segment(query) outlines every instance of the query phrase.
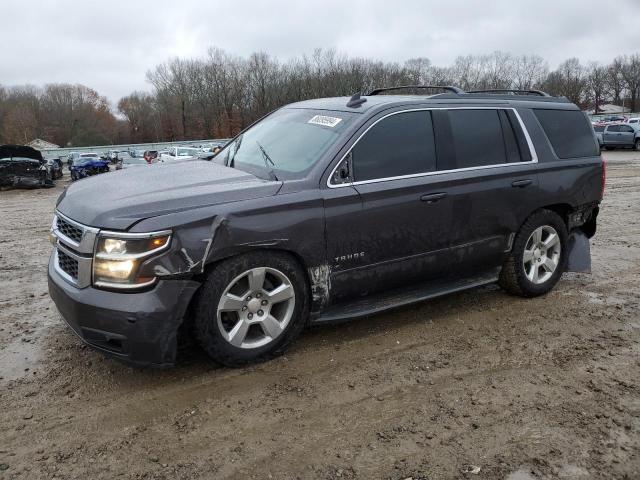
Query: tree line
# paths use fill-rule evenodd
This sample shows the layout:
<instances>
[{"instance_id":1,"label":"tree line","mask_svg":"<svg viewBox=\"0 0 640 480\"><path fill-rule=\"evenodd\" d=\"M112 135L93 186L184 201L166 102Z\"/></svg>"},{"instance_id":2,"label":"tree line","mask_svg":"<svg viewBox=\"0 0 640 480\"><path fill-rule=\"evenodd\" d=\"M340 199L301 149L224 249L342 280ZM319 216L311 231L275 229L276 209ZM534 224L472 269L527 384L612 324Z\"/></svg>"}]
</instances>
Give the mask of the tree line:
<instances>
[{"instance_id":1,"label":"tree line","mask_svg":"<svg viewBox=\"0 0 640 480\"><path fill-rule=\"evenodd\" d=\"M93 90L82 85L52 84L39 88L31 86L0 87L0 143L24 143L37 137L65 146L183 140L230 137L255 120L284 104L311 98L348 95L382 86L407 85L455 85L465 90L482 89L541 89L553 95L565 96L583 108L599 109L605 103L623 104L633 111L640 110L640 54L616 57L610 64L582 63L576 58L569 58L552 71L544 59L537 55L514 55L499 51L488 54L458 56L451 66L443 67L432 64L428 58L414 58L401 63L346 56L335 51L318 49L309 55L303 55L284 62L264 52L256 52L244 58L217 48L211 48L205 57L188 59L176 58L166 61L146 74L152 89L148 92L134 92L118 101L116 112L112 112L106 99Z\"/></svg>"}]
</instances>

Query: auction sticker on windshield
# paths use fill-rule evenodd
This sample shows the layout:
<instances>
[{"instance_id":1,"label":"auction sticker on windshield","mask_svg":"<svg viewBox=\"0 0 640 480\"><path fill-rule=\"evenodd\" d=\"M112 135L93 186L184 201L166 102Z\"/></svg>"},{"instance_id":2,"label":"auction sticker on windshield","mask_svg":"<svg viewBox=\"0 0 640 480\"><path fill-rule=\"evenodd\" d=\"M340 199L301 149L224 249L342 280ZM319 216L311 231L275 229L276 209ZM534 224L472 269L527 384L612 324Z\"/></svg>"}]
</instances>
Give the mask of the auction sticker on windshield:
<instances>
[{"instance_id":1,"label":"auction sticker on windshield","mask_svg":"<svg viewBox=\"0 0 640 480\"><path fill-rule=\"evenodd\" d=\"M316 115L309 120L308 123L313 124L330 127L334 127L343 120L340 118L321 115Z\"/></svg>"}]
</instances>

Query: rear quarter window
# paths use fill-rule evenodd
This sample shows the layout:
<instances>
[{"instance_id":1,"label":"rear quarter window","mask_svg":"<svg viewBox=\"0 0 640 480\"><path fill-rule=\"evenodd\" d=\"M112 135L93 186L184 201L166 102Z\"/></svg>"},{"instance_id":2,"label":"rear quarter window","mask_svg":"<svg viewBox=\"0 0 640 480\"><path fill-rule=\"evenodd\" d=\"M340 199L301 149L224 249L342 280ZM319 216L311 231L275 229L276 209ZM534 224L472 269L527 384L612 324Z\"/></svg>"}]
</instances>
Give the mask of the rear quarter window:
<instances>
[{"instance_id":1,"label":"rear quarter window","mask_svg":"<svg viewBox=\"0 0 640 480\"><path fill-rule=\"evenodd\" d=\"M589 122L586 117L581 111L575 110L558 110L534 109L535 114L550 142L558 158L567 159L595 156L599 154L597 146L593 136L593 131Z\"/></svg>"}]
</instances>

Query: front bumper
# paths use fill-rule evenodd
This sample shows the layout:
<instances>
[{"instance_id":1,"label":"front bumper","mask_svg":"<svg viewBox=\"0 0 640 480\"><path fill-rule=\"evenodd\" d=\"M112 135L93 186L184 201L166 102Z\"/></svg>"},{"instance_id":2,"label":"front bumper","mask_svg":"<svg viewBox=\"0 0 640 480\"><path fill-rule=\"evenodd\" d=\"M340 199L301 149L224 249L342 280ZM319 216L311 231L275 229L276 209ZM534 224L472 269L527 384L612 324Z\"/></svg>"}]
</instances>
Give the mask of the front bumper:
<instances>
[{"instance_id":1,"label":"front bumper","mask_svg":"<svg viewBox=\"0 0 640 480\"><path fill-rule=\"evenodd\" d=\"M54 255L49 262L48 276L49 293L66 323L88 345L125 362L139 366L169 367L175 363L177 347L177 333L191 299L200 283L189 280L161 280L151 290L134 293L122 293L106 291L88 287L80 289L68 283L54 268Z\"/></svg>"}]
</instances>

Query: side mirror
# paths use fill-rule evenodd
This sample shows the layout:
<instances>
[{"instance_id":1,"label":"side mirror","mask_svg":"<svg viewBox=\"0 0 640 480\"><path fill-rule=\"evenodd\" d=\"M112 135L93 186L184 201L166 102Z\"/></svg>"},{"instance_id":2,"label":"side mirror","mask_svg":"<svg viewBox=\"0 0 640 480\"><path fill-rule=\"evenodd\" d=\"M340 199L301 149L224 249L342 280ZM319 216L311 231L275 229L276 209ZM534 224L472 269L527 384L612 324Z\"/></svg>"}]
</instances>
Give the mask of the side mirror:
<instances>
[{"instance_id":1,"label":"side mirror","mask_svg":"<svg viewBox=\"0 0 640 480\"><path fill-rule=\"evenodd\" d=\"M340 184L349 183L351 180L351 166L352 154L351 151L338 167L335 172L333 176L333 184Z\"/></svg>"}]
</instances>

